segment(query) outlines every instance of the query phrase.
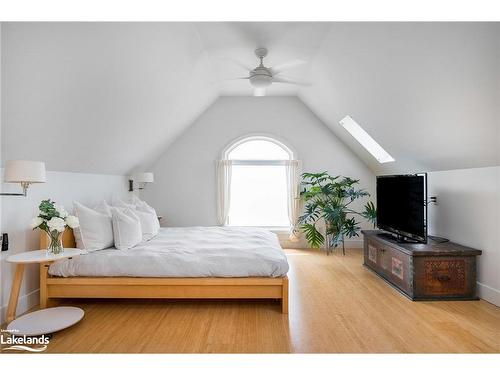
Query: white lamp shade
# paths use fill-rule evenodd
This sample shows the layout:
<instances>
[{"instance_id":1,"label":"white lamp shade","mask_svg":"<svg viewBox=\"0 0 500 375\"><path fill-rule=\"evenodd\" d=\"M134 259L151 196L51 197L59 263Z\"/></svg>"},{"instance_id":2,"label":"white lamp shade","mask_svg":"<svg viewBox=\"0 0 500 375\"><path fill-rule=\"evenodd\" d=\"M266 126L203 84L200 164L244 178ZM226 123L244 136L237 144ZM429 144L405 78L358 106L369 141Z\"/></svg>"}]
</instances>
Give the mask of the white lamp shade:
<instances>
[{"instance_id":1,"label":"white lamp shade","mask_svg":"<svg viewBox=\"0 0 500 375\"><path fill-rule=\"evenodd\" d=\"M36 161L11 160L6 162L5 169L5 173L4 178L5 182L19 183L23 182L36 183L42 183L46 182L46 178L45 163Z\"/></svg>"},{"instance_id":2,"label":"white lamp shade","mask_svg":"<svg viewBox=\"0 0 500 375\"><path fill-rule=\"evenodd\" d=\"M154 174L150 172L147 172L143 173L139 173L134 175L133 178L134 182L143 183L153 183L154 181Z\"/></svg>"}]
</instances>

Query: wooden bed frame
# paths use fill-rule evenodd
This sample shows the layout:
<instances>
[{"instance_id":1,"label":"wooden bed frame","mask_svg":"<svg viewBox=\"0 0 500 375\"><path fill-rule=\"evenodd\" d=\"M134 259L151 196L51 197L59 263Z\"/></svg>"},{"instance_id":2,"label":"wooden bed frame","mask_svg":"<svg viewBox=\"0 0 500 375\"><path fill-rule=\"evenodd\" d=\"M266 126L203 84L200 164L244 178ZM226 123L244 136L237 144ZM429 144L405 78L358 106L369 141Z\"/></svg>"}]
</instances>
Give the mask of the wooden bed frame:
<instances>
[{"instance_id":1,"label":"wooden bed frame","mask_svg":"<svg viewBox=\"0 0 500 375\"><path fill-rule=\"evenodd\" d=\"M132 277L53 277L48 274L50 262L40 264L40 308L47 308L51 303L51 299L64 298L150 298L193 299L276 299L281 301L281 310L283 314L288 314L288 276L278 278L266 277L214 278L154 278ZM63 234L63 247L75 249L76 245L72 230L68 229ZM40 249L47 248L47 235L42 231L40 238Z\"/></svg>"}]
</instances>

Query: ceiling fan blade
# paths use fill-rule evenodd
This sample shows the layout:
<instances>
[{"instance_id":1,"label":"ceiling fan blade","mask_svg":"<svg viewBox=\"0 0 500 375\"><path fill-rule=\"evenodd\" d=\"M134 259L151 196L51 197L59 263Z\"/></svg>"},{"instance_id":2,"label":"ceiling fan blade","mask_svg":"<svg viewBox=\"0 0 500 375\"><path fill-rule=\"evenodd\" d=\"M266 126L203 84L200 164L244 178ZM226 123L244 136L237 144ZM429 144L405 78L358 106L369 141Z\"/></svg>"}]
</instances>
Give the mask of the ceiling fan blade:
<instances>
[{"instance_id":1,"label":"ceiling fan blade","mask_svg":"<svg viewBox=\"0 0 500 375\"><path fill-rule=\"evenodd\" d=\"M243 69L248 72L253 70L255 68L253 67L252 67L248 64L246 64L238 60L231 58L221 58L221 60L225 61L229 61L237 65Z\"/></svg>"},{"instance_id":2,"label":"ceiling fan blade","mask_svg":"<svg viewBox=\"0 0 500 375\"><path fill-rule=\"evenodd\" d=\"M273 74L277 74L283 71L305 64L306 62L305 60L297 59L295 59L275 66L271 68Z\"/></svg>"},{"instance_id":3,"label":"ceiling fan blade","mask_svg":"<svg viewBox=\"0 0 500 375\"><path fill-rule=\"evenodd\" d=\"M250 77L234 77L236 78L231 78L225 79L222 81L232 81L237 80L250 79Z\"/></svg>"},{"instance_id":4,"label":"ceiling fan blade","mask_svg":"<svg viewBox=\"0 0 500 375\"><path fill-rule=\"evenodd\" d=\"M312 84L308 82L297 81L297 80L286 78L281 76L279 77L273 77L273 84L274 82L281 83L292 84L304 86L309 86Z\"/></svg>"},{"instance_id":5,"label":"ceiling fan blade","mask_svg":"<svg viewBox=\"0 0 500 375\"><path fill-rule=\"evenodd\" d=\"M266 94L266 89L263 87L258 87L254 88L254 94L252 94L256 97L259 97L267 95Z\"/></svg>"}]
</instances>

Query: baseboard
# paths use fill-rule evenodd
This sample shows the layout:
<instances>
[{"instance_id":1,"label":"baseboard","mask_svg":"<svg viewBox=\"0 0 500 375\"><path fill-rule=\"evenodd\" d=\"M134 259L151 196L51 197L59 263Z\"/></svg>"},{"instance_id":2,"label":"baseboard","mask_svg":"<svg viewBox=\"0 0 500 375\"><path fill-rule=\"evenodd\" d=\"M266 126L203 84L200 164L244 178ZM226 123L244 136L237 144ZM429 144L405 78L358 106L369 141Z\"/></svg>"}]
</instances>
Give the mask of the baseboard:
<instances>
[{"instance_id":1,"label":"baseboard","mask_svg":"<svg viewBox=\"0 0 500 375\"><path fill-rule=\"evenodd\" d=\"M297 242L293 242L288 239L288 237L283 236L278 236L280 244L283 248L298 249L303 249L311 247L306 240L302 238ZM345 240L345 247L348 249L359 249L363 248L363 240Z\"/></svg>"},{"instance_id":2,"label":"baseboard","mask_svg":"<svg viewBox=\"0 0 500 375\"><path fill-rule=\"evenodd\" d=\"M345 243L346 248L353 249L359 249L363 248L363 240L346 240Z\"/></svg>"},{"instance_id":3,"label":"baseboard","mask_svg":"<svg viewBox=\"0 0 500 375\"><path fill-rule=\"evenodd\" d=\"M480 298L493 304L500 307L500 290L491 287L486 285L479 282L477 282L478 291L478 295Z\"/></svg>"},{"instance_id":4,"label":"baseboard","mask_svg":"<svg viewBox=\"0 0 500 375\"><path fill-rule=\"evenodd\" d=\"M16 315L19 315L24 313L35 306L39 304L39 288L27 294L19 297L17 308ZM3 324L6 320L7 305L0 307L0 324Z\"/></svg>"}]
</instances>

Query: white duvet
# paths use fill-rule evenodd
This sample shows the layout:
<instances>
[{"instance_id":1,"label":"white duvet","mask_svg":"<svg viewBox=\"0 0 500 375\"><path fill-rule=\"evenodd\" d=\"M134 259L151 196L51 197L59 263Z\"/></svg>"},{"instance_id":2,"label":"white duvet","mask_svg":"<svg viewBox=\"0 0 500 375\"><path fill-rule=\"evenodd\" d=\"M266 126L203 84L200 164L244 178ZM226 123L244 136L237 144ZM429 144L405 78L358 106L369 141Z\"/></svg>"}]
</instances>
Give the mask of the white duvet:
<instances>
[{"instance_id":1,"label":"white duvet","mask_svg":"<svg viewBox=\"0 0 500 375\"><path fill-rule=\"evenodd\" d=\"M275 234L264 229L230 227L186 227L182 228L161 228L157 236L128 250L118 250L114 248L97 251L65 260L58 261L50 266L49 273L54 276L70 277L75 276L97 276L160 277L277 277L285 275L289 268L286 256L281 247Z\"/></svg>"}]
</instances>

